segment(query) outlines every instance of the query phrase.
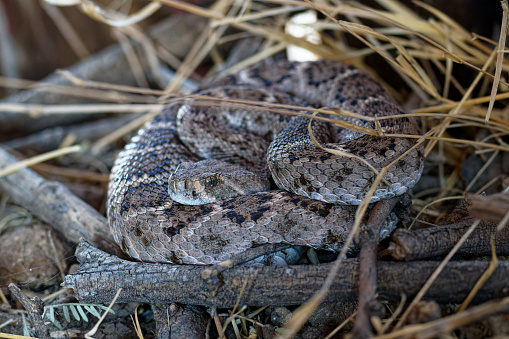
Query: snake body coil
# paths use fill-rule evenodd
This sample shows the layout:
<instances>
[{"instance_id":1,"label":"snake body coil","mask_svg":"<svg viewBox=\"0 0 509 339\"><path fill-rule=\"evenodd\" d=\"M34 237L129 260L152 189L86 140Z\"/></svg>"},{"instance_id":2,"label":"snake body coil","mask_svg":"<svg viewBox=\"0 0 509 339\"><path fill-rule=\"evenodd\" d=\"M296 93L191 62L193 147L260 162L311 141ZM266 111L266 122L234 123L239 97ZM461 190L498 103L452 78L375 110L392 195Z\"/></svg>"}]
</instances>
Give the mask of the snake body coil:
<instances>
[{"instance_id":1,"label":"snake body coil","mask_svg":"<svg viewBox=\"0 0 509 339\"><path fill-rule=\"evenodd\" d=\"M144 126L119 155L112 170L108 198L108 217L114 237L123 250L134 258L144 261L195 264L212 264L226 259L258 244L271 243L287 243L334 250L340 249L354 220L355 207L349 205L360 204L376 175L366 162L376 169L386 166L415 146L415 139L373 136L331 126L327 123L314 120L311 126L314 135L324 147L352 154L358 158L335 155L321 149L314 144L308 132L309 119L305 117L292 118L258 109L247 109L229 105L210 106L196 100L187 99L170 103L151 121ZM295 104L340 108L371 117L382 117L405 114L381 86L364 72L338 62L320 61L311 63L282 63L256 66L222 80L216 87L205 90L199 94L272 103ZM384 178L390 185L380 184L371 202L405 193L419 180L423 164L422 148L418 146L392 165ZM417 134L416 126L410 118L400 117L378 120L385 134ZM374 123L352 118L341 119L360 126L374 128ZM257 185L253 190L243 184L256 180ZM281 189L271 189L271 178ZM176 201L195 203L201 205L184 205ZM242 167L229 163L238 161Z\"/></svg>"}]
</instances>

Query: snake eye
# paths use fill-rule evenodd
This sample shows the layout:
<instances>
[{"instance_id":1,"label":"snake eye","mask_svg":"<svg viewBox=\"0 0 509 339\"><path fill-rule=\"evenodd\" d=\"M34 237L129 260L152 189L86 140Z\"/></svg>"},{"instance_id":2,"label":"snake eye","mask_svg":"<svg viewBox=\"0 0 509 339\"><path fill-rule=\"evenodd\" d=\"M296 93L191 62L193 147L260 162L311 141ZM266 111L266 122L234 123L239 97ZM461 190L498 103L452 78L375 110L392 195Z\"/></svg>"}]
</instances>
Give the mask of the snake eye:
<instances>
[{"instance_id":1,"label":"snake eye","mask_svg":"<svg viewBox=\"0 0 509 339\"><path fill-rule=\"evenodd\" d=\"M214 174L212 175L207 177L205 181L206 186L210 187L215 186L218 184L217 176Z\"/></svg>"}]
</instances>

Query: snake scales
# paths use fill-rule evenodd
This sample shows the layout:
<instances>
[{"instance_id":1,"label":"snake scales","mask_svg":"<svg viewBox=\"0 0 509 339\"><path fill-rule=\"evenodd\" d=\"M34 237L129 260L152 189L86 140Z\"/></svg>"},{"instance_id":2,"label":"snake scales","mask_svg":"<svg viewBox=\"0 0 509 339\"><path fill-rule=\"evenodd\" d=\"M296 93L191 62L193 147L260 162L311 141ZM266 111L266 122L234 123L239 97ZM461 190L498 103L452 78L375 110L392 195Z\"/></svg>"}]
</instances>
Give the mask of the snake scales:
<instances>
[{"instance_id":1,"label":"snake scales","mask_svg":"<svg viewBox=\"0 0 509 339\"><path fill-rule=\"evenodd\" d=\"M110 227L118 244L131 257L143 261L194 264L212 264L226 259L258 244L271 243L287 243L325 249L340 250L354 219L355 205L361 201L374 179L375 173L358 159L334 155L317 148L310 139L307 128L309 119L272 114L263 110L231 108L225 109L225 105L211 106L196 100L187 99L171 102L151 121L144 126L119 155L112 170L107 204ZM319 61L311 63L283 63L255 66L220 81L217 86L204 90L200 94L260 101L341 108L368 116L388 116L404 113L382 86L364 72L338 62ZM373 136L338 128L313 120L312 131L324 146L346 151L364 159L377 169L387 165L415 144L415 139ZM419 180L423 164L422 148L417 147L391 167L385 177L392 187L381 184L371 201L403 194ZM207 184L215 188L219 181L230 183L234 192L216 201L199 205L184 205L172 199L184 201L209 194L201 188ZM418 134L412 118L399 117L379 121L385 133ZM237 167L224 169L222 173L214 173L213 164L206 161L195 168L202 157L210 157L224 161L239 161L251 169L238 172L240 180L234 183L228 175L237 173ZM261 178L260 191L237 196L245 190L240 184L253 181L255 176ZM281 189L271 189L265 158L257 161L250 158L266 152L268 146L267 162L274 180ZM343 119L358 125L373 128L373 123L350 118ZM193 180L193 172L206 172L204 177ZM199 153L192 154L182 142ZM210 146L211 139L218 142Z\"/></svg>"}]
</instances>

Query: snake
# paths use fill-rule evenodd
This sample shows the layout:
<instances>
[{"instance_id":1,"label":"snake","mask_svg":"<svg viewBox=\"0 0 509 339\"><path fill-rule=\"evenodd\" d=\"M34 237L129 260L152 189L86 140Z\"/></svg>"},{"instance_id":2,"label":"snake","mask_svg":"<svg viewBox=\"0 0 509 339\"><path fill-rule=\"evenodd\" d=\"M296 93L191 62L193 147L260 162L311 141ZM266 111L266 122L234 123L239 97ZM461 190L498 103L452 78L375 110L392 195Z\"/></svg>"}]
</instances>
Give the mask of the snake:
<instances>
[{"instance_id":1,"label":"snake","mask_svg":"<svg viewBox=\"0 0 509 339\"><path fill-rule=\"evenodd\" d=\"M209 265L219 263L258 245L280 243L336 251L340 250L354 222L357 205L363 201L382 167L390 166L371 198L371 203L403 194L413 187L421 176L424 161L423 148L417 141L419 130L413 118L406 114L384 87L364 71L339 61L322 60L310 62L279 62L258 64L220 79L191 96L171 99L154 118L145 124L118 155L111 171L107 202L107 214L111 231L120 248L133 259L148 262ZM321 119L323 113L311 116L309 107L352 112L360 115L345 114L333 119ZM363 128L381 133L364 133Z\"/></svg>"}]
</instances>

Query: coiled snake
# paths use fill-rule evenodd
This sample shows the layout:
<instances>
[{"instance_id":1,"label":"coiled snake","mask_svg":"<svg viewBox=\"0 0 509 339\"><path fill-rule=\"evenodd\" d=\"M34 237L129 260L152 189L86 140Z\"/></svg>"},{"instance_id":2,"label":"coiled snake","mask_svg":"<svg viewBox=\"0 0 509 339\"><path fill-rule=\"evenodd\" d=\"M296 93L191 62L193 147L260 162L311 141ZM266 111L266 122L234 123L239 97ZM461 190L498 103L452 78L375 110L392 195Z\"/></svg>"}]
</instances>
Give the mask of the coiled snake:
<instances>
[{"instance_id":1,"label":"coiled snake","mask_svg":"<svg viewBox=\"0 0 509 339\"><path fill-rule=\"evenodd\" d=\"M271 243L287 243L339 251L353 222L355 207L364 197L375 177L375 172L359 159L335 155L318 148L312 141L308 132L309 118L274 114L263 109L242 108L238 105L211 105L196 99L172 101L151 121L144 126L119 155L112 170L107 205L110 226L116 240L123 250L133 258L144 261L195 264L212 264L226 259L258 244ZM319 61L304 63L287 62L252 67L218 82L217 86L204 90L198 94L264 102L340 108L372 117L378 117L405 114L382 87L364 72L338 62ZM363 159L377 169L387 165L415 145L415 139L373 136L331 126L315 119L311 125L314 135L323 146L344 151ZM423 164L423 148L417 147L392 166L384 177L392 186L381 184L371 202L404 193L419 180ZM384 133L418 134L412 118L398 117L379 121ZM343 119L360 126L374 128L374 123L351 118ZM247 169L222 162L238 162ZM271 189L271 177L280 189ZM256 181L252 190L243 184ZM185 205L176 201L197 205ZM211 191L203 190L210 185ZM267 159L262 155L268 151Z\"/></svg>"}]
</instances>

